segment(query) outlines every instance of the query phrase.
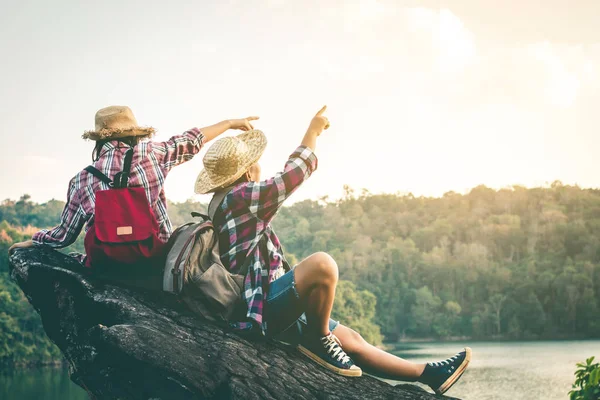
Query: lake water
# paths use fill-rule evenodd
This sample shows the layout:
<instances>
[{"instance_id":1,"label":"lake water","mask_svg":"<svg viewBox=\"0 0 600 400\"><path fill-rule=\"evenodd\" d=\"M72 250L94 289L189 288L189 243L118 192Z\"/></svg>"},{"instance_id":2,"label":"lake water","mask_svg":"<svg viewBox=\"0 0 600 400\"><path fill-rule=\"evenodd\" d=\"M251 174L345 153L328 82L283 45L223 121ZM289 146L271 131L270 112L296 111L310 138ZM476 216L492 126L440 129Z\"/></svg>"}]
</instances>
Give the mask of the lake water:
<instances>
[{"instance_id":1,"label":"lake water","mask_svg":"<svg viewBox=\"0 0 600 400\"><path fill-rule=\"evenodd\" d=\"M473 357L468 369L459 381L446 394L466 400L516 400L520 399L535 400L568 400L568 393L574 380L575 364L593 356L600 357L600 340L593 341L551 341L529 342L474 342L465 344L447 343L400 344L394 352L401 357L417 362L438 361L453 355L467 345L473 349Z\"/></svg>"},{"instance_id":2,"label":"lake water","mask_svg":"<svg viewBox=\"0 0 600 400\"><path fill-rule=\"evenodd\" d=\"M51 368L42 368L20 369L13 372L9 371L4 371L0 372L0 399L5 400L88 400L87 393L78 386L71 382L66 368Z\"/></svg>"},{"instance_id":3,"label":"lake water","mask_svg":"<svg viewBox=\"0 0 600 400\"><path fill-rule=\"evenodd\" d=\"M453 387L447 394L466 400L565 400L574 378L575 364L593 355L600 358L600 340L590 341L505 342L473 342L468 344L473 350L473 359L465 375ZM70 381L66 369L43 368L0 373L0 399L7 400L86 400L88 394ZM461 349L461 344L453 343L423 343L421 344L399 344L394 353L416 362L422 362L445 359Z\"/></svg>"}]
</instances>

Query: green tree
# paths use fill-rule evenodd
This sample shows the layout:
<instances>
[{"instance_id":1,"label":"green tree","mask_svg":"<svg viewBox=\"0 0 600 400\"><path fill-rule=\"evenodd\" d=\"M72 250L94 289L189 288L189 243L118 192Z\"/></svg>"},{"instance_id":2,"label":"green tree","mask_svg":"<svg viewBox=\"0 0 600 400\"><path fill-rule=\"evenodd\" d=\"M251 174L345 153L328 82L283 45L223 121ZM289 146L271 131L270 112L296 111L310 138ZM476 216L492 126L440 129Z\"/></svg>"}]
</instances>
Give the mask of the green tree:
<instances>
[{"instance_id":1,"label":"green tree","mask_svg":"<svg viewBox=\"0 0 600 400\"><path fill-rule=\"evenodd\" d=\"M333 319L339 320L362 335L368 342L376 345L382 343L382 337L379 326L374 323L376 303L377 299L371 292L364 290L358 290L354 283L348 281L340 280L337 287L332 316Z\"/></svg>"},{"instance_id":2,"label":"green tree","mask_svg":"<svg viewBox=\"0 0 600 400\"><path fill-rule=\"evenodd\" d=\"M438 297L433 295L430 289L426 286L425 286L415 291L415 302L411 310L411 315L415 323L415 334L427 337L433 334L433 324L438 315L439 309L442 303L441 299Z\"/></svg>"},{"instance_id":3,"label":"green tree","mask_svg":"<svg viewBox=\"0 0 600 400\"><path fill-rule=\"evenodd\" d=\"M480 338L585 338L600 337L600 216L600 189L586 189L555 182L550 186L529 189L519 186L495 190L480 185L464 196L450 191L440 198L416 197L411 194L388 194L376 195L346 187L344 197L336 201L326 198L302 201L281 209L273 224L289 260L294 263L317 251L326 251L334 257L340 269L340 279L354 283L356 292L368 291L375 296L374 316L368 318L389 341L407 337L440 337L464 335ZM12 243L26 239L39 228L48 228L58 223L64 202L53 200L39 205L26 195L17 200L5 200L0 205L0 272L8 271L6 251ZM206 204L189 201L181 203L169 203L169 213L175 226L191 220L190 211L206 212ZM33 312L25 302L26 309L5 311L6 331ZM82 236L67 251L83 251ZM344 313L340 319L350 318L355 325L361 317ZM369 327L358 330L369 332ZM7 280L0 289L6 289Z\"/></svg>"},{"instance_id":4,"label":"green tree","mask_svg":"<svg viewBox=\"0 0 600 400\"><path fill-rule=\"evenodd\" d=\"M586 360L585 363L577 363L578 368L575 373L576 379L573 385L573 389L569 392L570 400L596 400L600 398L600 363L593 363L595 357L591 357Z\"/></svg>"}]
</instances>

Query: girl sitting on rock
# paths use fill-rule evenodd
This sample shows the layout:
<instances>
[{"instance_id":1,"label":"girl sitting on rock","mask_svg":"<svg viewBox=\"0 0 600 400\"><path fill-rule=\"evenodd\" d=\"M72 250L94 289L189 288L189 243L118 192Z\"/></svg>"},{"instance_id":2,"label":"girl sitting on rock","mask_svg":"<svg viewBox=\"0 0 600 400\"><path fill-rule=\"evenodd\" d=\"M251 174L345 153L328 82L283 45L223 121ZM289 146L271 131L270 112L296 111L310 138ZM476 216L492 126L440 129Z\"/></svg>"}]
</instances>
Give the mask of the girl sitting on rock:
<instances>
[{"instance_id":1,"label":"girl sitting on rock","mask_svg":"<svg viewBox=\"0 0 600 400\"><path fill-rule=\"evenodd\" d=\"M129 162L131 167L125 187L141 188L143 206L147 208L147 214L152 218L157 242L155 246L167 241L172 232L172 227L167 214L167 204L163 186L166 178L172 168L193 158L206 143L229 129L237 129L245 131L253 129L250 122L258 117L228 120L201 129L193 128L180 135L171 137L168 141L148 141L155 133L154 127L139 127L130 107L121 106L111 106L99 110L95 117L95 130L84 132L83 138L95 141L95 146L92 154L93 164L75 175L69 183L67 194L67 202L62 213L60 225L52 229L40 231L34 234L31 240L14 244L9 250L37 245L45 245L55 248L62 248L74 243L85 224L88 234L94 222L97 195L99 190L106 191L113 187L117 180L108 182L121 172L127 159L126 154L131 152ZM118 227L116 234L125 238L129 235L135 234L135 226ZM81 256L79 260L90 266L89 257ZM88 249L88 238L86 234L86 249ZM89 171L99 173L98 177ZM131 213L136 210L124 210Z\"/></svg>"},{"instance_id":2,"label":"girl sitting on rock","mask_svg":"<svg viewBox=\"0 0 600 400\"><path fill-rule=\"evenodd\" d=\"M298 350L327 369L344 376L362 376L361 367L373 374L392 379L421 382L427 384L437 393L445 393L463 374L471 358L471 349L467 348L444 361L424 364L415 364L381 350L366 342L358 333L330 318L338 277L338 267L334 259L325 252L315 253L291 268L285 260L280 242L270 224L284 202L317 168L317 158L314 152L318 136L329 127L329 120L323 115L327 107L323 107L311 121L299 147L292 152L281 173L262 181L258 162L268 142L262 131L252 130L238 136L219 139L208 150L203 160L204 166L196 181L195 188L196 193L226 192L220 204L211 204L209 208L216 207L213 222L219 234L220 253L223 264L233 273L245 272L243 297L248 306L244 320L231 322L234 328L243 331L256 333L298 345Z\"/></svg>"}]
</instances>

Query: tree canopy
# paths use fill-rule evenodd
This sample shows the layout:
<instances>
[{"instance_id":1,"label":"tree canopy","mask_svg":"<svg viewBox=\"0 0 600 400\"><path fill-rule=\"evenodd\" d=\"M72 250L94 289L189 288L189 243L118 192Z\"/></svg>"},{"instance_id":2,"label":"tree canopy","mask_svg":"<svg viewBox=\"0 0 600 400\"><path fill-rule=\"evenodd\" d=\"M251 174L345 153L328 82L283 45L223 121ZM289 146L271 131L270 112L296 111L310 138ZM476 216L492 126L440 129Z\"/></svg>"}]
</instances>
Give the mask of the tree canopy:
<instances>
[{"instance_id":1,"label":"tree canopy","mask_svg":"<svg viewBox=\"0 0 600 400\"><path fill-rule=\"evenodd\" d=\"M449 192L438 198L394 194L372 195L365 191L358 195L350 188L346 188L345 197L334 202L324 198L317 201L307 200L282 208L273 223L290 261L295 262L317 251L327 251L338 262L341 279L334 308L334 316L375 342L405 338L446 338L462 336L476 338L571 338L600 337L600 190L584 189L555 182L550 187L530 189L518 186L499 190L478 186L465 195ZM12 242L28 238L40 227L50 227L58 222L64 203L56 200L41 204L33 203L27 195L16 201L6 200L0 204L0 272L7 274L6 251ZM32 309L15 304L25 301L5 277L0 282L0 300L5 311L0 322L0 361L8 349L16 348L16 335L2 324L10 324L43 336ZM169 203L169 214L175 226L190 221L190 211L205 211L207 205L190 201L182 203ZM67 251L82 251L82 237Z\"/></svg>"}]
</instances>

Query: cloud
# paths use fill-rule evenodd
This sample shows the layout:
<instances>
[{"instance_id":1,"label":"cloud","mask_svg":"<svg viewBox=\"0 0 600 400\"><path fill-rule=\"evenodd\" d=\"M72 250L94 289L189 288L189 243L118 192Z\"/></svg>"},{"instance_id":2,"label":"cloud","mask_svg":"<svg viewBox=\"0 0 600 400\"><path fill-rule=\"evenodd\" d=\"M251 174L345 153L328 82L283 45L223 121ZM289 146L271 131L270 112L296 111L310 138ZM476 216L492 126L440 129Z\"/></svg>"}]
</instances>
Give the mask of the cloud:
<instances>
[{"instance_id":1,"label":"cloud","mask_svg":"<svg viewBox=\"0 0 600 400\"><path fill-rule=\"evenodd\" d=\"M403 9L404 23L411 39L422 47L412 52L418 60L415 64L426 65L427 59L423 57L430 53L429 62L437 76L432 77L431 90L442 103L446 102L450 108L476 106L484 102L514 104L527 108L548 106L566 110L574 105L583 90L600 87L600 76L598 68L600 64L600 44L581 45L544 42L495 45L490 43L478 49L475 35L453 11L443 8L437 9L417 7Z\"/></svg>"},{"instance_id":2,"label":"cloud","mask_svg":"<svg viewBox=\"0 0 600 400\"><path fill-rule=\"evenodd\" d=\"M408 79L413 80L425 72L431 82L459 73L474 62L477 56L474 34L466 28L461 19L447 9L410 8L394 6L373 0L362 1L345 3L342 8L327 8L332 21L327 35L340 45L323 54L320 60L320 70L331 79L348 81L373 80L381 80L385 75L388 84ZM341 29L344 33L342 37L337 29Z\"/></svg>"},{"instance_id":3,"label":"cloud","mask_svg":"<svg viewBox=\"0 0 600 400\"><path fill-rule=\"evenodd\" d=\"M570 109L579 101L586 103L591 98L598 98L598 90L600 86L600 76L598 68L600 64L600 46L588 46L570 45L541 42L507 47L490 47L481 49L476 58L462 69L449 76L440 75L437 92L451 109L473 107L485 103L498 103L511 104L527 109Z\"/></svg>"},{"instance_id":4,"label":"cloud","mask_svg":"<svg viewBox=\"0 0 600 400\"><path fill-rule=\"evenodd\" d=\"M350 81L356 81L368 79L372 79L379 74L385 72L385 65L383 60L371 57L357 56L349 62L342 63L336 62L330 59L325 59L321 61L321 67L323 71L329 78Z\"/></svg>"},{"instance_id":5,"label":"cloud","mask_svg":"<svg viewBox=\"0 0 600 400\"><path fill-rule=\"evenodd\" d=\"M362 27L366 24L368 24L379 21L386 16L387 6L381 2L376 0L361 0L354 2L346 2L342 3L341 14L343 18L345 31L353 31ZM336 8L331 10L334 14L339 15L340 9Z\"/></svg>"},{"instance_id":6,"label":"cloud","mask_svg":"<svg viewBox=\"0 0 600 400\"><path fill-rule=\"evenodd\" d=\"M38 155L25 155L23 158L26 163L32 165L42 165L55 167L60 165L61 166L65 164L65 162L56 158Z\"/></svg>"},{"instance_id":7,"label":"cloud","mask_svg":"<svg viewBox=\"0 0 600 400\"><path fill-rule=\"evenodd\" d=\"M539 61L544 65L546 76L546 82L544 92L551 104L557 107L563 108L567 108L573 105L576 100L580 86L579 74L567 68L565 61L558 53L556 47L547 42L530 45L529 50L533 58Z\"/></svg>"},{"instance_id":8,"label":"cloud","mask_svg":"<svg viewBox=\"0 0 600 400\"><path fill-rule=\"evenodd\" d=\"M424 8L409 8L405 10L408 28L413 34L426 33L430 35L431 44L435 53L437 54L437 68L440 73L445 74L451 74L460 71L476 59L476 50L475 39L473 33L467 29L461 19L449 10L445 9L436 10Z\"/></svg>"}]
</instances>

